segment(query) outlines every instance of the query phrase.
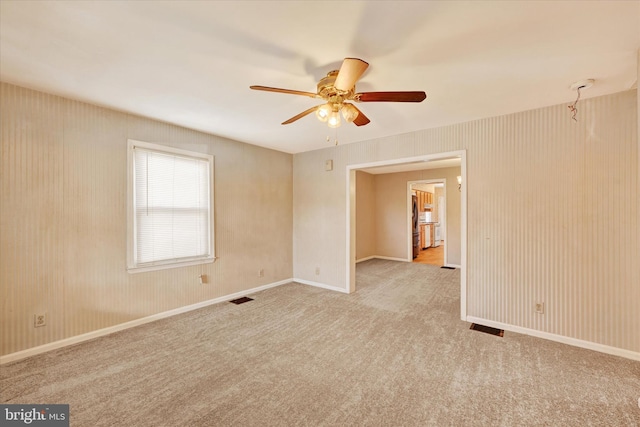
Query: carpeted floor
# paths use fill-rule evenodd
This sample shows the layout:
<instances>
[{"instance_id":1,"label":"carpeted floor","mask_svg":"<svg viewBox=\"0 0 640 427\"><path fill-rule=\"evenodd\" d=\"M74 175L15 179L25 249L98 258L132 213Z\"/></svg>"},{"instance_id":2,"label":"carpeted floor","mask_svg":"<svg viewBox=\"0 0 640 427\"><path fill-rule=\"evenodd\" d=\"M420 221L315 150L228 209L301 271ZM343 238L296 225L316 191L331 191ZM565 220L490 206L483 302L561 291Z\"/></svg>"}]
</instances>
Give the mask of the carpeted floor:
<instances>
[{"instance_id":1,"label":"carpeted floor","mask_svg":"<svg viewBox=\"0 0 640 427\"><path fill-rule=\"evenodd\" d=\"M469 324L459 320L459 271L412 263L372 260L357 264L357 293L347 295L293 283L251 295L256 300L240 305L223 303L135 328L0 367L1 402L6 403L70 403L71 426L427 426L589 426L640 426L640 362L633 361L509 332L502 338L470 330Z\"/></svg>"}]
</instances>

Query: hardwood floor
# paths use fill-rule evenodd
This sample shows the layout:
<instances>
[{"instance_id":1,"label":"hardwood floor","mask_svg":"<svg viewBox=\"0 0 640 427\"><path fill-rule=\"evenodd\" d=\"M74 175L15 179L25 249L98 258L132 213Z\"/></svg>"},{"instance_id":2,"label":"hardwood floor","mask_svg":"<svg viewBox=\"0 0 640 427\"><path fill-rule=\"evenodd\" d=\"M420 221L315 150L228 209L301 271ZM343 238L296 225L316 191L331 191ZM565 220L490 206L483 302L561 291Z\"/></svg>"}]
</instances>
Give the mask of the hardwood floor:
<instances>
[{"instance_id":1,"label":"hardwood floor","mask_svg":"<svg viewBox=\"0 0 640 427\"><path fill-rule=\"evenodd\" d=\"M434 265L443 266L444 264L444 242L442 242L440 246L436 247L431 247L425 250L421 250L418 256L412 261L418 263Z\"/></svg>"}]
</instances>

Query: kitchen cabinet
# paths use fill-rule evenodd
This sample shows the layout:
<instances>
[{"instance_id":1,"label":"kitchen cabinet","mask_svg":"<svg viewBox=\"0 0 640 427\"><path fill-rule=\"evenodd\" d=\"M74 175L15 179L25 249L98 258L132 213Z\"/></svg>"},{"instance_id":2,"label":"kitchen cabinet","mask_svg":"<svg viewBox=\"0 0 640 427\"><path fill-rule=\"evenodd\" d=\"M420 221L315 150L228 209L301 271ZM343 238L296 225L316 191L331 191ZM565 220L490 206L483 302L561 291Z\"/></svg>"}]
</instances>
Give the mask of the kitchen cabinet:
<instances>
[{"instance_id":1,"label":"kitchen cabinet","mask_svg":"<svg viewBox=\"0 0 640 427\"><path fill-rule=\"evenodd\" d=\"M433 193L423 191L419 190L416 190L417 202L418 202L419 210L420 212L424 212L427 211L424 207L425 204L433 204Z\"/></svg>"},{"instance_id":2,"label":"kitchen cabinet","mask_svg":"<svg viewBox=\"0 0 640 427\"><path fill-rule=\"evenodd\" d=\"M434 227L433 224L420 224L420 248L421 250L432 246L433 242L433 231Z\"/></svg>"}]
</instances>

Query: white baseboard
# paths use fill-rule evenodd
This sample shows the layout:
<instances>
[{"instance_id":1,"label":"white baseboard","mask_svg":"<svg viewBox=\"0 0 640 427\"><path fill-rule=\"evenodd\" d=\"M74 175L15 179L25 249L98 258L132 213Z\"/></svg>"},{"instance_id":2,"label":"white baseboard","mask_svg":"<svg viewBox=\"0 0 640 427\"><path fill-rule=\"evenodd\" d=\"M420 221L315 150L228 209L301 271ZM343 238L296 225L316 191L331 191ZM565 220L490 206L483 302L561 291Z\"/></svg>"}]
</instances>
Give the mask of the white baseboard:
<instances>
[{"instance_id":1,"label":"white baseboard","mask_svg":"<svg viewBox=\"0 0 640 427\"><path fill-rule=\"evenodd\" d=\"M403 258L391 257L375 255L371 256L369 256L355 261L358 263L372 259L379 259L395 261L406 262L412 262L412 260L408 260ZM462 265L449 263L445 265L448 267L452 267L460 269Z\"/></svg>"},{"instance_id":2,"label":"white baseboard","mask_svg":"<svg viewBox=\"0 0 640 427\"><path fill-rule=\"evenodd\" d=\"M374 258L386 260L396 261L405 262L412 262L412 260L408 260L404 258L391 257L383 256L376 255L376 256L371 257Z\"/></svg>"},{"instance_id":3,"label":"white baseboard","mask_svg":"<svg viewBox=\"0 0 640 427\"><path fill-rule=\"evenodd\" d=\"M295 278L294 277L293 281L299 283L312 286L330 290L343 293L348 293L346 289L333 286L325 284L319 282L315 282L307 280Z\"/></svg>"},{"instance_id":4,"label":"white baseboard","mask_svg":"<svg viewBox=\"0 0 640 427\"><path fill-rule=\"evenodd\" d=\"M39 346L8 354L0 357L0 365L12 362L56 349L104 336L123 330L169 317L195 310L255 293L264 290L292 282L293 278L284 280L227 295L213 299L174 309L109 327L82 334Z\"/></svg>"},{"instance_id":5,"label":"white baseboard","mask_svg":"<svg viewBox=\"0 0 640 427\"><path fill-rule=\"evenodd\" d=\"M507 324L475 317L467 315L466 320L468 322L505 330L546 339L557 342L600 352L630 359L640 361L640 352L636 352L606 345L578 339L555 334Z\"/></svg>"},{"instance_id":6,"label":"white baseboard","mask_svg":"<svg viewBox=\"0 0 640 427\"><path fill-rule=\"evenodd\" d=\"M375 255L374 255L356 260L356 263L358 263L366 261L373 259L379 259L395 261L406 262L412 262L408 260L403 258L391 257Z\"/></svg>"}]
</instances>

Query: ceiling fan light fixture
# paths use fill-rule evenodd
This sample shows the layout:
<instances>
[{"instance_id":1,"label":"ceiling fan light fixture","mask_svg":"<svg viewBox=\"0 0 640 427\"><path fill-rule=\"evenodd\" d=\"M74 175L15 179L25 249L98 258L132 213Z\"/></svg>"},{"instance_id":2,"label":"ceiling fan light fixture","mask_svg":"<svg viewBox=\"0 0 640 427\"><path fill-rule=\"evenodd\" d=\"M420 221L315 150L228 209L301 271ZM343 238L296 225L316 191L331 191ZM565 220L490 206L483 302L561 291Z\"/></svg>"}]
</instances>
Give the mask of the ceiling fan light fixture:
<instances>
[{"instance_id":1,"label":"ceiling fan light fixture","mask_svg":"<svg viewBox=\"0 0 640 427\"><path fill-rule=\"evenodd\" d=\"M352 122L358 117L359 113L358 111L353 105L345 103L342 107L341 112L342 110L342 115L346 121L350 123Z\"/></svg>"},{"instance_id":2,"label":"ceiling fan light fixture","mask_svg":"<svg viewBox=\"0 0 640 427\"><path fill-rule=\"evenodd\" d=\"M252 85L249 89L305 96L324 100L325 104L312 107L283 122L282 125L290 124L314 112L319 121L327 124L330 128L338 128L341 124L340 110L345 121L359 127L370 123L370 119L355 105L344 101L363 102L410 102L415 103L425 101L426 93L422 91L402 91L366 92L356 93L355 84L369 66L367 62L357 58L345 58L339 70L332 70L318 82L316 93L264 86Z\"/></svg>"},{"instance_id":3,"label":"ceiling fan light fixture","mask_svg":"<svg viewBox=\"0 0 640 427\"><path fill-rule=\"evenodd\" d=\"M324 104L316 109L316 115L318 119L322 122L327 122L331 113L332 113L332 109L330 105L326 104Z\"/></svg>"}]
</instances>

